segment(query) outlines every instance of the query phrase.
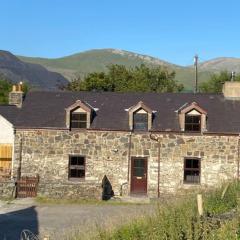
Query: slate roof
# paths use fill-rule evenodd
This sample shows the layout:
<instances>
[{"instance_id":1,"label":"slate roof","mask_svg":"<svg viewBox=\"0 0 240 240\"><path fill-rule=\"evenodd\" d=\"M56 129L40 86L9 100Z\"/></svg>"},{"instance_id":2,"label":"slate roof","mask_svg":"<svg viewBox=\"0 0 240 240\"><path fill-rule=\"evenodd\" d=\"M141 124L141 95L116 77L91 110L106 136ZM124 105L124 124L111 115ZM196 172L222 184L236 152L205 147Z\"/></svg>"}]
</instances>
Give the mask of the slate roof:
<instances>
[{"instance_id":1,"label":"slate roof","mask_svg":"<svg viewBox=\"0 0 240 240\"><path fill-rule=\"evenodd\" d=\"M0 105L0 115L1 115L10 122L11 122L14 126L17 119L17 117L19 113L19 109L14 105ZM0 128L1 130L1 126Z\"/></svg>"},{"instance_id":2,"label":"slate roof","mask_svg":"<svg viewBox=\"0 0 240 240\"><path fill-rule=\"evenodd\" d=\"M235 133L240 133L240 101L226 100L222 94L203 94L181 93L117 93L105 92L101 93L97 92L41 92L31 92L26 95L22 109L11 106L0 106L0 113L18 128L66 128L65 121L65 109L73 104L77 100L81 100L98 109L91 125L91 129L114 130L129 130L128 121L128 114L127 109L141 101L154 111L152 131L180 131L178 116L176 112L182 106L187 103L195 102L207 112L207 126L208 132Z\"/></svg>"}]
</instances>

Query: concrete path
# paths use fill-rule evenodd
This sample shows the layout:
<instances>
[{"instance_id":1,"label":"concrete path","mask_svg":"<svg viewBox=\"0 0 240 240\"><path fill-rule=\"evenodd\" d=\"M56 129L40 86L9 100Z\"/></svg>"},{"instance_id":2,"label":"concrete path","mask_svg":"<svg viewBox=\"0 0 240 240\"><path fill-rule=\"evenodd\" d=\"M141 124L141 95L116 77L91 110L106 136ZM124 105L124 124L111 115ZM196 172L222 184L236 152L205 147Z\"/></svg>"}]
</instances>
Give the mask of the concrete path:
<instances>
[{"instance_id":1,"label":"concrete path","mask_svg":"<svg viewBox=\"0 0 240 240\"><path fill-rule=\"evenodd\" d=\"M89 204L73 205L38 205L31 199L25 199L9 204L0 203L0 240L4 239L7 240L19 240L21 231L24 229L29 229L34 233L43 236L48 235L52 236L51 239L66 239L65 236L73 235L78 231L84 239L88 239L90 235L96 232L98 228L111 229L117 225L126 223L131 220L147 214L150 215L154 213L154 207L151 205L141 205L137 204L121 205L106 204L94 205Z\"/></svg>"}]
</instances>

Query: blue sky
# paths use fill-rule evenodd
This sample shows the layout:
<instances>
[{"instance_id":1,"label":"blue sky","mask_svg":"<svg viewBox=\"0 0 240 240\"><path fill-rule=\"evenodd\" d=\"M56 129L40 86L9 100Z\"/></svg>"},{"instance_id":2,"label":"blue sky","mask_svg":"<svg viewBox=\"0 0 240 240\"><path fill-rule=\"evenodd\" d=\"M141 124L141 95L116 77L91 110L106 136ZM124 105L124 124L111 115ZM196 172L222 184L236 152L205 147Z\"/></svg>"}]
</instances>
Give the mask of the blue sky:
<instances>
[{"instance_id":1,"label":"blue sky","mask_svg":"<svg viewBox=\"0 0 240 240\"><path fill-rule=\"evenodd\" d=\"M207 0L163 0L57 0L0 0L0 49L7 50L19 55L55 58L91 49L102 48L114 48L127 50L150 55L178 64L185 65L192 64L193 56L198 53L201 61L221 56L240 57L240 0L234 0Z\"/></svg>"}]
</instances>

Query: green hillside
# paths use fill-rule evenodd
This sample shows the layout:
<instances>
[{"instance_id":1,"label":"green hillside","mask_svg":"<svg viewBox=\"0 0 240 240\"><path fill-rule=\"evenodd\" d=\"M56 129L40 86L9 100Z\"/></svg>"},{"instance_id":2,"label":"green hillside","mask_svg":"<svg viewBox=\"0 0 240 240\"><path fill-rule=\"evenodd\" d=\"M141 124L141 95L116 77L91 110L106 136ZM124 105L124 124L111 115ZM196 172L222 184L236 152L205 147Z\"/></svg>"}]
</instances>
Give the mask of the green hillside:
<instances>
[{"instance_id":1,"label":"green hillside","mask_svg":"<svg viewBox=\"0 0 240 240\"><path fill-rule=\"evenodd\" d=\"M184 84L186 89L188 90L192 89L194 82L194 69L189 67L184 67L169 63L165 61L145 55L138 54L126 51L113 49L100 49L98 50L92 50L80 53L65 57L55 59L37 58L18 56L22 61L41 64L49 70L58 72L70 80L76 75L80 75L84 76L88 73L98 71L106 71L106 66L110 64L119 64L124 65L128 67L138 66L142 64L150 65L159 65L164 66L172 70L176 71L176 80ZM199 73L199 81L208 80L209 76L209 72L205 71Z\"/></svg>"}]
</instances>

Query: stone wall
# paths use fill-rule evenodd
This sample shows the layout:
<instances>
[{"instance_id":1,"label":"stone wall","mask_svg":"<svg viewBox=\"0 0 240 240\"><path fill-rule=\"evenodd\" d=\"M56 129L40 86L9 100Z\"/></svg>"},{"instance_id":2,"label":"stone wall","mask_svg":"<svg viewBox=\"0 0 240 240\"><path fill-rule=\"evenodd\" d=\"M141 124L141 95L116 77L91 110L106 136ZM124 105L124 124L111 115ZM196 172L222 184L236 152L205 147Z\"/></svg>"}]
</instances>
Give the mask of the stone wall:
<instances>
[{"instance_id":1,"label":"stone wall","mask_svg":"<svg viewBox=\"0 0 240 240\"><path fill-rule=\"evenodd\" d=\"M21 166L22 175L40 175L40 184L39 193L54 197L88 197L101 198L101 182L105 174L110 181L116 195L123 194L128 195L130 191L130 166L129 155L132 157L148 157L148 197L157 197L158 181L158 142L152 140L149 133L145 134L131 134L131 148L129 153L130 132L78 131L56 130L17 130L15 140L14 176L19 165L20 153L22 161ZM159 186L161 194L172 194L187 189L202 187L212 187L237 176L238 146L238 136L191 135L181 134L155 134L156 137L160 138L160 173ZM183 170L185 157L197 157L201 158L201 185L191 185L183 183ZM76 155L82 155L86 157L86 174L85 179L78 182L71 182L68 178L68 173L69 155ZM20 139L22 139L22 149L20 149Z\"/></svg>"},{"instance_id":2,"label":"stone wall","mask_svg":"<svg viewBox=\"0 0 240 240\"><path fill-rule=\"evenodd\" d=\"M10 199L14 197L15 197L15 185L14 181L8 180L10 181L6 181L0 182L0 199Z\"/></svg>"}]
</instances>

